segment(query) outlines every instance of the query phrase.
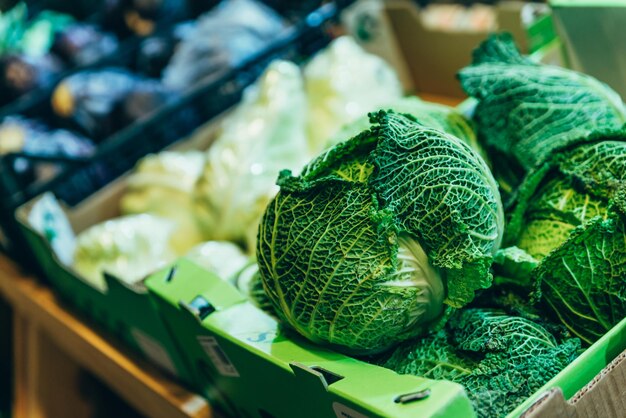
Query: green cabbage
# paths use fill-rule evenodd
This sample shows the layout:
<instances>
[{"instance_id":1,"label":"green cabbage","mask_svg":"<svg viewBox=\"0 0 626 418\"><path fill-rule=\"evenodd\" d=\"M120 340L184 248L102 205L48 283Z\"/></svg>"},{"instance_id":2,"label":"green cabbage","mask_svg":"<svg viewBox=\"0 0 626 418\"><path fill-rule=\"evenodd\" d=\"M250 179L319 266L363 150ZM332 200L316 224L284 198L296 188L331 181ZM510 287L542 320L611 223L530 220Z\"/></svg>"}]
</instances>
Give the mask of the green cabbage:
<instances>
[{"instance_id":1,"label":"green cabbage","mask_svg":"<svg viewBox=\"0 0 626 418\"><path fill-rule=\"evenodd\" d=\"M474 115L480 140L494 151L500 158L492 157L511 185L516 187L525 173L539 166L556 151L586 141L588 136L597 129L620 128L626 121L626 111L619 95L604 84L589 76L559 67L540 65L521 55L508 35L491 36L474 53L472 65L460 71L459 78L465 91L478 100Z\"/></svg>"},{"instance_id":2,"label":"green cabbage","mask_svg":"<svg viewBox=\"0 0 626 418\"><path fill-rule=\"evenodd\" d=\"M623 192L626 179L626 132L623 127L626 117L624 106L619 96L607 86L588 76L564 69L536 64L519 54L509 36L488 38L475 52L473 65L462 70L459 76L466 91L479 100L474 117L478 127L479 137L502 158L503 164L518 163L526 176L516 193L505 238L506 249L497 254L495 269L504 279L497 282L535 287L535 299L544 301L569 329L587 343L592 343L626 315L626 283L624 276L626 245L624 238Z\"/></svg>"},{"instance_id":3,"label":"green cabbage","mask_svg":"<svg viewBox=\"0 0 626 418\"><path fill-rule=\"evenodd\" d=\"M474 297L474 291L491 285L490 267L492 258L500 243L503 227L503 215L496 183L483 160L468 146L456 137L422 125L409 116L381 111L372 115L373 127L348 141L338 144L311 162L297 178L285 170L279 177L280 192L267 208L259 228L257 258L265 290L277 313L285 322L312 341L328 343L343 351L361 353L382 351L402 340L421 334L438 320L444 310L444 303L453 307L463 306Z\"/></svg>"},{"instance_id":4,"label":"green cabbage","mask_svg":"<svg viewBox=\"0 0 626 418\"><path fill-rule=\"evenodd\" d=\"M522 185L507 231L507 243L515 245L538 261L538 267L530 272L537 288L537 293L572 332L588 343L592 343L626 316L626 248L622 192L626 186L626 132L602 132L596 135L598 142L587 143L556 155L539 170L532 173Z\"/></svg>"}]
</instances>

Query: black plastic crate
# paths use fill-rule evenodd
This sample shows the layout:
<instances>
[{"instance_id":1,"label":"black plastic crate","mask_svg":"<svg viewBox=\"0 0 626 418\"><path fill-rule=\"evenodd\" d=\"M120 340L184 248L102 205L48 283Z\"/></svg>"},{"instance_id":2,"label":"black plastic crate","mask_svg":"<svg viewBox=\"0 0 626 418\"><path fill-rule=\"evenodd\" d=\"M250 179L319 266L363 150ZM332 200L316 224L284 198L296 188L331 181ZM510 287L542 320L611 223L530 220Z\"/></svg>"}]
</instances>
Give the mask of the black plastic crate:
<instances>
[{"instance_id":1,"label":"black plastic crate","mask_svg":"<svg viewBox=\"0 0 626 418\"><path fill-rule=\"evenodd\" d=\"M4 245L16 258L28 251L14 217L15 210L30 199L44 192L51 191L67 204L73 206L133 167L139 159L148 154L156 152L173 143L186 137L202 124L218 115L239 102L244 89L254 82L272 60L279 58L301 62L327 45L332 37L328 30L330 24L336 22L340 10L351 2L338 2L325 4L288 29L272 44L217 80L200 85L176 100L164 106L142 121L131 125L100 143L95 154L87 159L58 160L63 166L60 173L49 181L31 184L25 187L16 187L17 183L13 165L15 158L25 157L15 154L0 159L0 171L3 182L0 186L3 190L0 225L9 239ZM27 110L43 115L51 111L47 99L45 103L40 103Z\"/></svg>"}]
</instances>

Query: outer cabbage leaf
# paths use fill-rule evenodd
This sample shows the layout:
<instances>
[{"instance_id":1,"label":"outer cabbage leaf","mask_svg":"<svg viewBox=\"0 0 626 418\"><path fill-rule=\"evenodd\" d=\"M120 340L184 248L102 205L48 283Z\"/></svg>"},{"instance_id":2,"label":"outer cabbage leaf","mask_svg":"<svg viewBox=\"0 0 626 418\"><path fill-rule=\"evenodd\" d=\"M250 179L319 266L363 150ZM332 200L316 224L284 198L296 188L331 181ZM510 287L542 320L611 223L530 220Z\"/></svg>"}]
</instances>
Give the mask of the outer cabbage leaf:
<instances>
[{"instance_id":1,"label":"outer cabbage leaf","mask_svg":"<svg viewBox=\"0 0 626 418\"><path fill-rule=\"evenodd\" d=\"M626 244L623 218L626 184L626 138L623 132L603 132L592 136L601 140L583 144L555 155L538 170L534 171L520 188L517 205L512 215L507 232L507 243L516 245L538 261L536 269L518 268L518 272L530 272L526 278L520 277L520 283L533 283L542 298L569 329L588 343L592 343L626 315L626 283L624 279ZM509 267L496 257L496 270L514 271L510 265L513 261L509 259Z\"/></svg>"},{"instance_id":2,"label":"outer cabbage leaf","mask_svg":"<svg viewBox=\"0 0 626 418\"><path fill-rule=\"evenodd\" d=\"M533 321L519 317L505 315L502 311L486 309L468 309L456 312L443 330L433 336L412 342L408 342L399 347L382 365L402 374L410 374L433 379L450 380L464 385L479 417L505 416L519 404L576 358L580 343L578 339L565 339L561 342L549 331Z\"/></svg>"},{"instance_id":3,"label":"outer cabbage leaf","mask_svg":"<svg viewBox=\"0 0 626 418\"><path fill-rule=\"evenodd\" d=\"M613 213L608 218L596 217L585 226L576 228L569 239L543 259L538 268L533 272L538 282L542 299L548 303L559 318L573 333L590 344L603 335L626 316L626 231L623 214Z\"/></svg>"},{"instance_id":4,"label":"outer cabbage leaf","mask_svg":"<svg viewBox=\"0 0 626 418\"><path fill-rule=\"evenodd\" d=\"M281 319L313 342L326 342L343 351L362 353L381 351L402 340L421 334L437 320L444 310L442 301L451 306L461 306L472 300L475 290L490 286L489 264L499 244L503 226L503 216L496 185L485 164L471 148L455 137L421 125L408 116L381 112L372 116L376 127L330 149L307 165L300 176L294 178L289 171L282 172L278 182L282 189L266 210L259 229L257 257L265 291Z\"/></svg>"},{"instance_id":5,"label":"outer cabbage leaf","mask_svg":"<svg viewBox=\"0 0 626 418\"><path fill-rule=\"evenodd\" d=\"M607 209L607 201L584 192L579 191L574 185L571 179L563 178L557 178L549 181L537 192L536 197L529 205L525 213L525 225L517 241L517 245L528 252L532 256L537 259L543 258L552 250L567 240L571 232L575 227L584 223L593 217L605 214Z\"/></svg>"},{"instance_id":6,"label":"outer cabbage leaf","mask_svg":"<svg viewBox=\"0 0 626 418\"><path fill-rule=\"evenodd\" d=\"M443 269L447 285L446 303L454 307L460 307L472 299L476 289L489 287L491 280L489 269L493 255L500 246L504 224L502 207L496 183L484 161L468 146L456 138L436 130L425 128L405 117L388 117L382 116L380 134L384 139L380 142L374 156L377 174L371 183L383 205L394 212L403 229L412 233L424 248L434 266Z\"/></svg>"},{"instance_id":7,"label":"outer cabbage leaf","mask_svg":"<svg viewBox=\"0 0 626 418\"><path fill-rule=\"evenodd\" d=\"M595 133L589 137L589 142L554 155L541 167L531 173L520 187L516 204L511 216L505 241L509 245L517 245L539 259L566 240L571 230L596 216L605 216L611 199L626 178L626 132L603 130Z\"/></svg>"},{"instance_id":8,"label":"outer cabbage leaf","mask_svg":"<svg viewBox=\"0 0 626 418\"><path fill-rule=\"evenodd\" d=\"M474 53L472 65L461 70L459 78L465 91L479 101L475 110L474 119L478 126L479 138L485 143L517 161L527 170L537 167L556 150L586 141L589 134L599 128L620 128L626 121L626 112L619 95L604 84L589 76L562 68L537 64L521 56L509 35L491 36Z\"/></svg>"},{"instance_id":9,"label":"outer cabbage leaf","mask_svg":"<svg viewBox=\"0 0 626 418\"><path fill-rule=\"evenodd\" d=\"M253 302L256 306L272 316L276 316L276 315L271 302L265 293L257 262L251 262L250 264L240 271L235 280L235 286Z\"/></svg>"},{"instance_id":10,"label":"outer cabbage leaf","mask_svg":"<svg viewBox=\"0 0 626 418\"><path fill-rule=\"evenodd\" d=\"M280 170L287 167L298 171L309 158L305 133L306 113L306 102L301 74L297 65L284 61L274 61L256 84L247 90L240 105L223 124L222 131L208 151L203 173L195 188L195 212L207 238L214 240L229 240L253 250L259 221L266 206L277 191L275 180Z\"/></svg>"},{"instance_id":11,"label":"outer cabbage leaf","mask_svg":"<svg viewBox=\"0 0 626 418\"><path fill-rule=\"evenodd\" d=\"M171 242L175 226L171 221L151 215L129 215L114 219L92 226L78 235L74 256L74 269L97 288L103 290L107 289L102 272L106 272L128 283L133 283L143 278L176 258L176 254L172 247Z\"/></svg>"},{"instance_id":12,"label":"outer cabbage leaf","mask_svg":"<svg viewBox=\"0 0 626 418\"><path fill-rule=\"evenodd\" d=\"M304 74L310 112L308 131L311 153L316 154L325 148L330 138L336 137L336 135L343 126L367 115L367 113L379 109L383 105L400 99L403 93L401 83L394 69L381 58L365 51L350 37L344 36L333 41L326 49L314 56L304 69Z\"/></svg>"},{"instance_id":13,"label":"outer cabbage leaf","mask_svg":"<svg viewBox=\"0 0 626 418\"><path fill-rule=\"evenodd\" d=\"M172 244L180 256L204 240L203 235L194 217L192 193L202 171L205 161L205 155L199 151L177 152L167 151L145 157L136 165L134 172L128 177L127 188L120 202L121 214L133 214L148 213L172 220L176 225L176 229Z\"/></svg>"}]
</instances>

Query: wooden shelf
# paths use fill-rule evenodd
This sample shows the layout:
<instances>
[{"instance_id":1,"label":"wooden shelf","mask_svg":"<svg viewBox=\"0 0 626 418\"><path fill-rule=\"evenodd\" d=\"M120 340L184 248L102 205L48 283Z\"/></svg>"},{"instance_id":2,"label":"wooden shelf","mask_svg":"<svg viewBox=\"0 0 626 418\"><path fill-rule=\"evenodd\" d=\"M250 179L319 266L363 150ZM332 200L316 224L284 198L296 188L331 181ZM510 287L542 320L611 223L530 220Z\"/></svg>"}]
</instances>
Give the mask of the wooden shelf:
<instances>
[{"instance_id":1,"label":"wooden shelf","mask_svg":"<svg viewBox=\"0 0 626 418\"><path fill-rule=\"evenodd\" d=\"M153 366L139 358L111 339L107 338L107 334L92 326L60 303L49 287L42 284L34 277L22 273L18 266L0 253L0 295L12 306L14 315L15 418L79 416L80 398L74 404L65 396L72 396L61 380L74 373L71 369L65 375L54 369L65 363L75 363L74 368L87 370L105 383L139 412L150 418L207 418L217 416L203 398L190 392L165 376ZM66 356L56 361L50 356L57 351Z\"/></svg>"}]
</instances>

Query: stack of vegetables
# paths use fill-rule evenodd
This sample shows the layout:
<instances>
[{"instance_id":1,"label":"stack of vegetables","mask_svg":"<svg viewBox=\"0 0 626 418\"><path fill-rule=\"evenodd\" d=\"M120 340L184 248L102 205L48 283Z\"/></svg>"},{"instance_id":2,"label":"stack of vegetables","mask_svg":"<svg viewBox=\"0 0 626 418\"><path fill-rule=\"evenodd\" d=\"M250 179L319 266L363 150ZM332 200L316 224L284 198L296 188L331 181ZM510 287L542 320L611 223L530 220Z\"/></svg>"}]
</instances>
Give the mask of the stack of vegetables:
<instances>
[{"instance_id":1,"label":"stack of vegetables","mask_svg":"<svg viewBox=\"0 0 626 418\"><path fill-rule=\"evenodd\" d=\"M274 312L284 325L310 340L353 355L370 355L369 360L400 372L463 383L479 417L504 416L576 358L581 348L597 340L626 315L626 267L625 202L626 151L622 126L626 115L620 96L595 79L566 69L539 65L520 55L509 36L491 37L475 51L473 64L459 73L464 90L478 101L473 113L479 142L489 156L495 177L477 151L447 126L433 126L429 120L410 110L371 112L369 128L323 153L305 166L298 176L284 170L277 180L281 190L268 206L258 230L257 256L263 288Z\"/></svg>"},{"instance_id":2,"label":"stack of vegetables","mask_svg":"<svg viewBox=\"0 0 626 418\"><path fill-rule=\"evenodd\" d=\"M462 383L480 418L505 416L576 358L579 352L601 336L626 315L626 184L626 143L622 126L626 115L621 99L608 87L590 77L562 68L539 65L520 55L509 36L493 36L475 51L473 64L459 72L460 84L477 101L471 122L453 109L402 96L398 79L384 62L359 50L348 38L338 40L308 64L303 73L290 62L275 62L223 124L209 152L167 153L147 157L130 177L121 210L145 223L122 224L128 217L93 227L78 237L74 260L75 270L97 282L103 270L132 275L134 281L205 240L214 241L192 250L192 257L238 287L283 324L286 332L400 372ZM153 239L160 227L164 232L158 240ZM137 272L131 263L145 263Z\"/></svg>"},{"instance_id":3,"label":"stack of vegetables","mask_svg":"<svg viewBox=\"0 0 626 418\"><path fill-rule=\"evenodd\" d=\"M15 53L20 52L19 57L28 57L56 63L54 75L64 69L93 63L114 52L120 55L115 59L129 67L99 67L75 71L57 84L50 98L51 115L46 115L47 106L30 107L23 114L4 117L0 125L0 155L19 154L9 180L16 183L14 189L19 190L37 181L45 181L57 174L63 166L91 156L99 143L125 127L145 117L166 104L176 100L186 91L201 83L207 83L215 80L270 44L287 26L286 22L270 8L255 0L227 0L195 20L179 23L167 31L162 31L144 39L133 50L137 56L130 56L128 46L119 50L115 36L99 32L94 25L74 22L70 16L46 11L29 20L26 6L22 3L0 17L0 32L4 34L0 52L5 52L4 84L0 80L0 89L4 86L7 92L0 96L8 102L26 90L41 89L54 80L52 73L24 67L24 63L17 62ZM162 3L153 14L155 19L168 9L184 7L168 0ZM137 5L126 4L127 12L132 14ZM97 176L108 177L104 171Z\"/></svg>"}]
</instances>

